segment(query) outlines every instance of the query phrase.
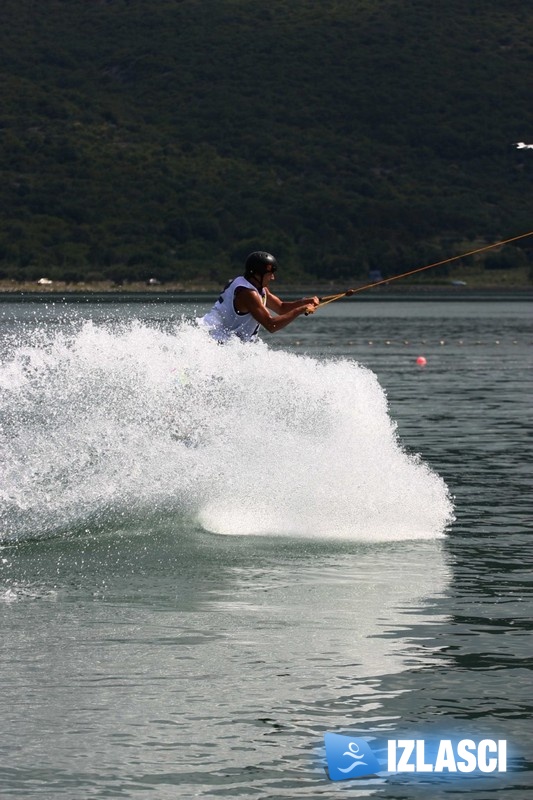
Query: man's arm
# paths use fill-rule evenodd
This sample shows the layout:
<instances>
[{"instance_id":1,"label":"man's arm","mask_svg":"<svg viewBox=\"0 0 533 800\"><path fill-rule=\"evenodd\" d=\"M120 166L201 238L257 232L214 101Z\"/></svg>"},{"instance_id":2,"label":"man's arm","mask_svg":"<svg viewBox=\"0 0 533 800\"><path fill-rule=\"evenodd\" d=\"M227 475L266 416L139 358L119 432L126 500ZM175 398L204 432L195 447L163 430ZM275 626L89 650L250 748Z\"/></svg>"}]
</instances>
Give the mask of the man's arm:
<instances>
[{"instance_id":1,"label":"man's arm","mask_svg":"<svg viewBox=\"0 0 533 800\"><path fill-rule=\"evenodd\" d=\"M288 312L311 304L315 306L315 309L319 304L319 298L315 296L293 301L283 301L267 289L267 308L274 311L277 314L282 315Z\"/></svg>"},{"instance_id":2,"label":"man's arm","mask_svg":"<svg viewBox=\"0 0 533 800\"><path fill-rule=\"evenodd\" d=\"M246 313L251 313L255 320L263 326L268 332L272 333L280 330L289 324L302 314L306 312L310 314L316 310L316 305L312 303L305 304L302 300L295 304L289 304L295 306L273 318L262 303L260 297L257 292L245 289L241 289L239 293L239 311ZM268 293L267 296L273 296Z\"/></svg>"}]
</instances>

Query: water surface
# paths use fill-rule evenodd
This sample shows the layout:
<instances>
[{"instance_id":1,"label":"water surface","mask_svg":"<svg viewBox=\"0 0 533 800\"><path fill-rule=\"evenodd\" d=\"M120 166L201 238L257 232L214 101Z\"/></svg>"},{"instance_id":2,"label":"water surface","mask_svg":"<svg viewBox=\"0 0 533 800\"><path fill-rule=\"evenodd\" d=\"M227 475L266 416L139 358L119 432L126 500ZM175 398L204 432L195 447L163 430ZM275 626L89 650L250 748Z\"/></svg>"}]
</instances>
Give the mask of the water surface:
<instances>
[{"instance_id":1,"label":"water surface","mask_svg":"<svg viewBox=\"0 0 533 800\"><path fill-rule=\"evenodd\" d=\"M2 332L2 434L7 469L3 483L0 609L2 629L2 798L321 797L344 791L355 797L414 798L458 796L527 798L531 789L531 502L531 305L524 302L376 302L334 304L287 328L254 353L211 347L178 321L205 310L188 304L0 305ZM508 739L512 768L506 775L441 779L426 786L420 777L372 778L332 785L327 779L322 742L324 731L380 737L459 735ZM415 365L418 354L428 358L425 369Z\"/></svg>"}]
</instances>

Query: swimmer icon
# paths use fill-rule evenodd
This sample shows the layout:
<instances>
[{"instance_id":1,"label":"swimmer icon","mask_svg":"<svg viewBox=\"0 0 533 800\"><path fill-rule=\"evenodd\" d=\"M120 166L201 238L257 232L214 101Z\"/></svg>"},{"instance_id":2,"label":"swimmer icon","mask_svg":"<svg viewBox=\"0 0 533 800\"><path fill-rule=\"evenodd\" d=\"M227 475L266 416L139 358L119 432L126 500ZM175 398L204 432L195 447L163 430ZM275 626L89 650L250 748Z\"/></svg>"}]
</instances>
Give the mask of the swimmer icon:
<instances>
[{"instance_id":1,"label":"swimmer icon","mask_svg":"<svg viewBox=\"0 0 533 800\"><path fill-rule=\"evenodd\" d=\"M355 759L350 766L344 769L339 767L339 771L343 773L349 773L355 768L359 766L363 765L367 766L365 761L357 759L362 759L363 755L360 748L359 743L352 741L348 745L348 750L342 755L347 756Z\"/></svg>"},{"instance_id":2,"label":"swimmer icon","mask_svg":"<svg viewBox=\"0 0 533 800\"><path fill-rule=\"evenodd\" d=\"M333 781L346 780L352 778L357 778L378 773L385 769L380 764L367 742L363 739L331 733L326 733L324 737L329 778Z\"/></svg>"}]
</instances>

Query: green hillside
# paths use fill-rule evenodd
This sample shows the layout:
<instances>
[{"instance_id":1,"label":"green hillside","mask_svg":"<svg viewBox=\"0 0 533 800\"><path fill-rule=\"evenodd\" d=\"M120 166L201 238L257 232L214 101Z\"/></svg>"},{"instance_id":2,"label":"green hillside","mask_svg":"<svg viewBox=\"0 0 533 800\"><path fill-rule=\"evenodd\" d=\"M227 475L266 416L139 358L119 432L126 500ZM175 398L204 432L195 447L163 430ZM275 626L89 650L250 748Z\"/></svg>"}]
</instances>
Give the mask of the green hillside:
<instances>
[{"instance_id":1,"label":"green hillside","mask_svg":"<svg viewBox=\"0 0 533 800\"><path fill-rule=\"evenodd\" d=\"M289 280L364 277L372 267L391 274L533 229L533 150L516 150L517 141L533 142L533 107L530 78L533 65L533 15L520 0L186 0L4 0L0 37L1 103L0 278L35 279L45 272L50 278L136 280L224 279L251 249L262 247L278 254ZM531 259L533 237L486 259L486 268L519 267Z\"/></svg>"}]
</instances>

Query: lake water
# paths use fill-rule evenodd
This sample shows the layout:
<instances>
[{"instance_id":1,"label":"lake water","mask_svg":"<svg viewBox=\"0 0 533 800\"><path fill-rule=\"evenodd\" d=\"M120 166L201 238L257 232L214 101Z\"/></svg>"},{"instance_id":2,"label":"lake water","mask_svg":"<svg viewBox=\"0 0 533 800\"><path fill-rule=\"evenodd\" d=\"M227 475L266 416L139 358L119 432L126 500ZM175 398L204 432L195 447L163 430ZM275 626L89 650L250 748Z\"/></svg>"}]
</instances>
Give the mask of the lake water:
<instances>
[{"instance_id":1,"label":"lake water","mask_svg":"<svg viewBox=\"0 0 533 800\"><path fill-rule=\"evenodd\" d=\"M531 569L532 360L533 330L530 302L405 300L334 303L256 346L217 346L188 322L208 305L154 303L0 304L2 485L0 565L1 672L0 797L46 800L61 798L315 798L319 797L529 799L532 790ZM334 783L327 778L323 733L354 735L372 742L395 738L506 739L509 753L508 773L433 776L386 774Z\"/></svg>"}]
</instances>

